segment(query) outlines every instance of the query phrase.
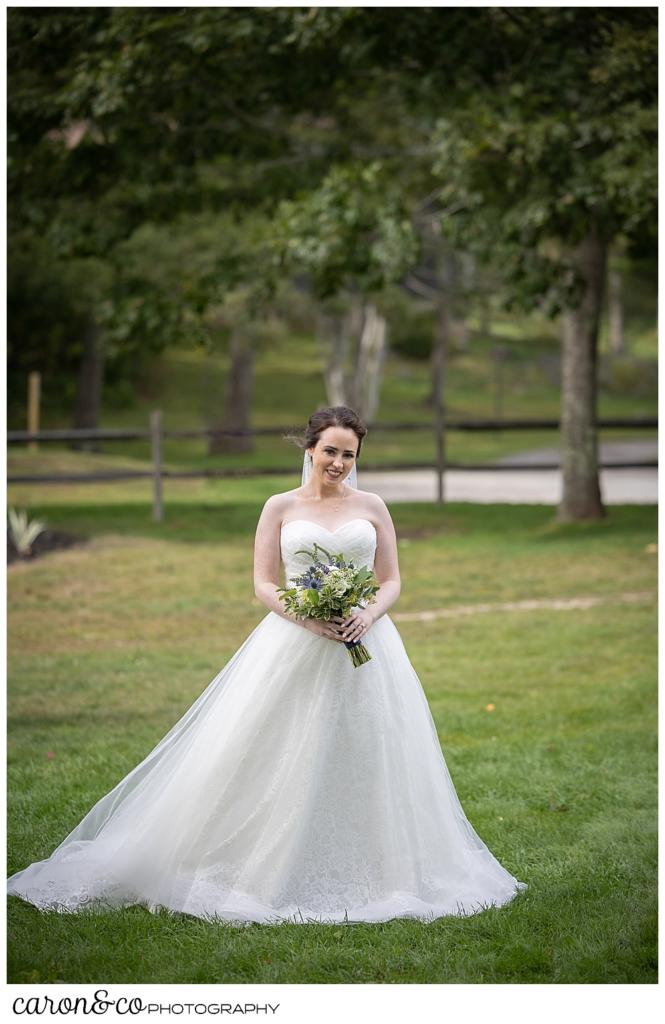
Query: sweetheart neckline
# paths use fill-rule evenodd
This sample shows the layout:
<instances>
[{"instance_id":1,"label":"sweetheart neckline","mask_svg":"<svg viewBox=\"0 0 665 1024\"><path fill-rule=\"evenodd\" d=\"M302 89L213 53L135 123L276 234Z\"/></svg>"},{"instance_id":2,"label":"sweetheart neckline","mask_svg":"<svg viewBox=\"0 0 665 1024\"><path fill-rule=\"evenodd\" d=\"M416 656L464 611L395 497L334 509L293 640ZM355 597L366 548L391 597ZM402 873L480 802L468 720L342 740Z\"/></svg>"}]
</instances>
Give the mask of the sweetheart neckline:
<instances>
[{"instance_id":1,"label":"sweetheart neckline","mask_svg":"<svg viewBox=\"0 0 665 1024\"><path fill-rule=\"evenodd\" d=\"M364 517L356 517L342 524L334 530L331 530L312 520L306 519L297 519L288 521L282 524L281 529L282 530L287 526L296 523L307 523L316 526L332 535L336 534L342 529L352 523L361 521L370 524L376 535L376 529L373 523Z\"/></svg>"}]
</instances>

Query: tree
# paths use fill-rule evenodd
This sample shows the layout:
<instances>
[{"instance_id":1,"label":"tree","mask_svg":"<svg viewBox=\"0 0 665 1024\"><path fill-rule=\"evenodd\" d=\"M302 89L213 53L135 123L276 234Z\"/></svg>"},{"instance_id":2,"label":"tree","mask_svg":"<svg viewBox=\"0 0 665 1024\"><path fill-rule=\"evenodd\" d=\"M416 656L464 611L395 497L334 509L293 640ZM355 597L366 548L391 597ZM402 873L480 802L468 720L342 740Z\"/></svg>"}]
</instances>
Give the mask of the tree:
<instances>
[{"instance_id":1,"label":"tree","mask_svg":"<svg viewBox=\"0 0 665 1024\"><path fill-rule=\"evenodd\" d=\"M122 186L102 128L90 119L70 116L68 91L89 41L105 28L108 13L101 9L41 11L13 9L8 18L9 128L8 195L8 237L12 270L9 333L13 340L9 354L10 370L15 376L27 365L50 373L48 384L68 394L71 375L77 381L72 399L74 427L98 426L104 374L108 367L115 378L134 373L142 361L136 345L139 335L144 351L154 351L167 344L180 314L139 273L127 274L123 261L116 258L116 247L132 233L138 222L125 207ZM34 276L16 254L20 246L38 254L45 275L68 282L73 315L67 316L56 335L46 324L28 339L22 331L16 296L26 292ZM48 336L59 339L54 361L44 363L43 358L49 347ZM58 315L57 305L49 311Z\"/></svg>"},{"instance_id":2,"label":"tree","mask_svg":"<svg viewBox=\"0 0 665 1024\"><path fill-rule=\"evenodd\" d=\"M367 322L377 324L378 296L400 262L409 265L413 212L432 195L447 250L489 257L501 268L514 301L567 311L563 353L585 346L590 385L571 407L580 424L564 428L564 515L600 515L594 484L595 311L600 305L591 251L602 261L607 244L620 235L631 245L650 245L655 193L655 11L642 8L449 8L445 9L297 8L99 8L10 11L10 202L17 221L47 235L62 255L103 259L147 220L168 225L180 214L259 211L270 221L283 200L276 224L292 218L301 251L290 250L279 270L306 272L321 302L347 294L347 314L358 295L375 307ZM377 187L363 191L361 171L374 165L381 170ZM573 468L575 437L590 436L581 467ZM348 219L330 217L331 196ZM352 207L361 196L368 213ZM572 510L573 489L582 505Z\"/></svg>"},{"instance_id":3,"label":"tree","mask_svg":"<svg viewBox=\"0 0 665 1024\"><path fill-rule=\"evenodd\" d=\"M491 12L507 63L489 88L474 93L463 108L440 119L436 133L440 156L437 169L447 200L457 199L460 211L445 221L444 230L503 263L513 302L527 307L538 305L562 317L562 380L561 417L563 498L557 514L561 521L603 517L598 477L596 410L597 339L609 244L618 237L637 244L653 238L656 203L656 15L651 9L546 9L496 9ZM534 38L539 48L534 60Z\"/></svg>"},{"instance_id":4,"label":"tree","mask_svg":"<svg viewBox=\"0 0 665 1024\"><path fill-rule=\"evenodd\" d=\"M277 214L277 256L284 271L293 275L304 274L319 307L317 311L318 335L324 357L324 376L329 403L350 405L370 423L378 406L380 375L386 347L386 321L380 309L380 294L387 285L401 278L416 257L416 237L403 201L381 162L374 161L364 166L349 163L331 168L319 187L296 198L282 201Z\"/></svg>"},{"instance_id":5,"label":"tree","mask_svg":"<svg viewBox=\"0 0 665 1024\"><path fill-rule=\"evenodd\" d=\"M8 17L9 127L9 238L31 238L54 269L51 276L73 277L73 269L87 262L99 286L83 288L77 306L82 314L68 325L78 336L63 340L62 355L78 352L77 393L74 402L74 425L97 425L105 370L136 365L137 330L142 331L146 350L153 353L159 336L167 343L174 312L167 292L161 292L136 265L128 276L122 248L145 223L173 223L181 214L264 203L267 178L272 189L291 187L290 154L282 152L287 133L276 122L269 131L275 104L271 95L260 98L271 77L262 70L280 15L257 19L253 13L230 9L174 10L115 8L41 10L13 8ZM166 316L162 331L150 333L150 306ZM11 278L18 295L26 290L16 276L24 265L20 260ZM192 293L178 288L186 319ZM200 294L195 294L188 311L200 312ZM256 172L257 157L269 165ZM45 348L43 332L35 341ZM16 322L9 329L18 340Z\"/></svg>"},{"instance_id":6,"label":"tree","mask_svg":"<svg viewBox=\"0 0 665 1024\"><path fill-rule=\"evenodd\" d=\"M20 231L31 229L50 246L54 263L91 259L122 276L124 262L115 255L143 224L172 224L181 214L264 211L299 187L315 184L328 164L332 133L320 132L320 111L333 99L330 72L342 64L338 42L348 21L357 18L357 11L329 10L202 8L197 9L99 8L53 10L13 9L9 12L10 152L9 188L11 219ZM98 416L104 367L108 362L108 318L101 322L92 303L82 333L76 425L93 425ZM233 333L234 368L245 382L251 366L242 332ZM126 293L128 282L119 276L106 286L106 297ZM239 286L237 263L222 285L234 294ZM145 286L132 277L138 301ZM116 352L123 331L114 330ZM248 414L234 409L234 422Z\"/></svg>"}]
</instances>

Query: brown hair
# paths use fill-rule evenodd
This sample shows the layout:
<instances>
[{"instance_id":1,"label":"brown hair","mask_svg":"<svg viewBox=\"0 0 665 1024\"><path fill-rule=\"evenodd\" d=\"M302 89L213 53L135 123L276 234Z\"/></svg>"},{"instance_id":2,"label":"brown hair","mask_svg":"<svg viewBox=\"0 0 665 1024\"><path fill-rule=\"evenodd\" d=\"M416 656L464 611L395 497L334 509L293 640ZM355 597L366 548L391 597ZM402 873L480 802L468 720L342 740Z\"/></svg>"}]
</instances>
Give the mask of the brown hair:
<instances>
[{"instance_id":1,"label":"brown hair","mask_svg":"<svg viewBox=\"0 0 665 1024\"><path fill-rule=\"evenodd\" d=\"M359 457L362 441L367 432L367 428L357 414L351 409L345 406L333 406L319 409L310 416L304 436L286 435L286 439L292 441L305 451L316 445L320 435L327 427L336 426L352 429L358 439L358 448L355 459Z\"/></svg>"}]
</instances>

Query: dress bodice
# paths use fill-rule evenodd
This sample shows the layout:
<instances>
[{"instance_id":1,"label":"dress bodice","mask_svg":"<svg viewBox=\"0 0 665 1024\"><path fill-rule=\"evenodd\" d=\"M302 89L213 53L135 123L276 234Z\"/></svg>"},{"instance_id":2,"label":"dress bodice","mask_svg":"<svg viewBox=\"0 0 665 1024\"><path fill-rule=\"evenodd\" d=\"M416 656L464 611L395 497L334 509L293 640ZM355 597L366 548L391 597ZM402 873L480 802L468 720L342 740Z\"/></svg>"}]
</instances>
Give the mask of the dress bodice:
<instances>
[{"instance_id":1,"label":"dress bodice","mask_svg":"<svg viewBox=\"0 0 665 1024\"><path fill-rule=\"evenodd\" d=\"M372 522L363 518L356 518L346 522L336 530L332 531L310 520L301 519L289 521L281 527L281 554L285 569L287 581L302 573L311 564L311 558L300 549L312 550L315 542L332 555L342 552L346 561L352 561L358 566L373 567L376 547L376 532Z\"/></svg>"}]
</instances>

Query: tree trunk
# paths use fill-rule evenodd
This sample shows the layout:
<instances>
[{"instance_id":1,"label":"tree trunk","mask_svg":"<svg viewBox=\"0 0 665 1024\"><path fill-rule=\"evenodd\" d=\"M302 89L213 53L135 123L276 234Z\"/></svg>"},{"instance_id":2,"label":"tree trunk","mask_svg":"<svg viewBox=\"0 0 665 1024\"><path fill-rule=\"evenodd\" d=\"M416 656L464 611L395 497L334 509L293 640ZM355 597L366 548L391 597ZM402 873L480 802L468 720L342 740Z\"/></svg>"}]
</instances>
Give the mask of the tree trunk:
<instances>
[{"instance_id":1,"label":"tree trunk","mask_svg":"<svg viewBox=\"0 0 665 1024\"><path fill-rule=\"evenodd\" d=\"M608 310L609 332L609 347L611 355L622 355L625 349L624 328L624 315L622 289L622 275L619 270L611 268L608 273Z\"/></svg>"},{"instance_id":2,"label":"tree trunk","mask_svg":"<svg viewBox=\"0 0 665 1024\"><path fill-rule=\"evenodd\" d=\"M214 424L215 428L228 431L249 430L250 422L254 360L255 355L253 341L247 336L234 331L231 340L230 350L231 360L225 390L223 414L220 421ZM240 454L252 452L254 448L253 436L249 435L243 436L220 436L209 439L208 454Z\"/></svg>"},{"instance_id":3,"label":"tree trunk","mask_svg":"<svg viewBox=\"0 0 665 1024\"><path fill-rule=\"evenodd\" d=\"M99 326L95 320L91 318L83 340L84 344L79 371L76 394L73 425L74 429L95 429L99 428L104 371L104 348L102 334ZM70 447L76 450L98 451L100 446L98 442L90 441L76 441L71 443Z\"/></svg>"},{"instance_id":4,"label":"tree trunk","mask_svg":"<svg viewBox=\"0 0 665 1024\"><path fill-rule=\"evenodd\" d=\"M455 341L456 348L460 351L464 352L468 351L470 338L470 330L468 320L468 313L469 297L475 288L476 269L474 260L468 253L461 253L456 258L458 265L456 281L456 290L459 307L452 331Z\"/></svg>"},{"instance_id":5,"label":"tree trunk","mask_svg":"<svg viewBox=\"0 0 665 1024\"><path fill-rule=\"evenodd\" d=\"M450 349L454 330L454 318L453 309L455 280L454 253L441 243L441 247L437 257L437 286L436 307L437 315L432 352L430 362L430 392L425 403L436 412L443 383L443 376L448 353Z\"/></svg>"},{"instance_id":6,"label":"tree trunk","mask_svg":"<svg viewBox=\"0 0 665 1024\"><path fill-rule=\"evenodd\" d=\"M468 323L465 317L460 317L455 320L452 333L455 341L455 348L460 352L467 352L469 347L469 341L470 335Z\"/></svg>"},{"instance_id":7,"label":"tree trunk","mask_svg":"<svg viewBox=\"0 0 665 1024\"><path fill-rule=\"evenodd\" d=\"M490 301L488 296L484 294L479 297L479 333L483 341L488 341L492 339L492 323Z\"/></svg>"},{"instance_id":8,"label":"tree trunk","mask_svg":"<svg viewBox=\"0 0 665 1024\"><path fill-rule=\"evenodd\" d=\"M453 344L457 350L464 351L468 346L468 328L463 310L464 304L461 296L464 289L465 269L461 262L461 257L454 250L449 249L446 256L444 273L447 279L447 286L449 298L451 322L450 321L449 342L451 349Z\"/></svg>"},{"instance_id":9,"label":"tree trunk","mask_svg":"<svg viewBox=\"0 0 665 1024\"><path fill-rule=\"evenodd\" d=\"M367 422L371 422L378 407L381 377L386 350L386 320L372 303L366 303L361 295L354 293L349 298L349 304L344 313L319 311L317 336L324 360L324 378L327 400L330 405L345 405L351 407Z\"/></svg>"},{"instance_id":10,"label":"tree trunk","mask_svg":"<svg viewBox=\"0 0 665 1024\"><path fill-rule=\"evenodd\" d=\"M597 384L597 344L606 266L606 247L594 228L572 254L584 282L584 290L579 304L562 315L562 354L561 433L563 493L557 516L558 521L573 521L603 518L606 514L600 495L596 414Z\"/></svg>"},{"instance_id":11,"label":"tree trunk","mask_svg":"<svg viewBox=\"0 0 665 1024\"><path fill-rule=\"evenodd\" d=\"M326 397L330 406L347 404L345 370L349 345L349 315L320 310L318 316L317 338L324 363L323 372Z\"/></svg>"},{"instance_id":12,"label":"tree trunk","mask_svg":"<svg viewBox=\"0 0 665 1024\"><path fill-rule=\"evenodd\" d=\"M364 310L364 320L359 340L354 379L354 387L353 408L366 423L371 423L376 413L378 407L381 376L386 349L386 320L372 303L366 303Z\"/></svg>"},{"instance_id":13,"label":"tree trunk","mask_svg":"<svg viewBox=\"0 0 665 1024\"><path fill-rule=\"evenodd\" d=\"M444 502L444 474L446 457L445 446L445 390L446 370L451 331L451 319L449 305L446 295L442 293L438 303L434 345L432 355L432 401L434 414L437 470L437 500L440 505Z\"/></svg>"}]
</instances>

